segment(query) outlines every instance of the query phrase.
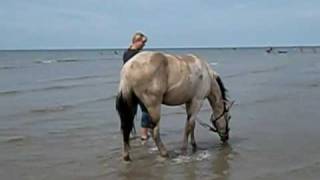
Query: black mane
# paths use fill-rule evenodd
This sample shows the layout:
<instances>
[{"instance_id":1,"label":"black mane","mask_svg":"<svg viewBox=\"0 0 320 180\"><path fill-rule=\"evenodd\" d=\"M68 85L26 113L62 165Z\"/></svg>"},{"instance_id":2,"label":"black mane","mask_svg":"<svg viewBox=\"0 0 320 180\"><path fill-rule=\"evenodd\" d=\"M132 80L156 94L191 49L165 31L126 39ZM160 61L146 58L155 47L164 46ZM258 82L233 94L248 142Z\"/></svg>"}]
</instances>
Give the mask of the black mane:
<instances>
[{"instance_id":1,"label":"black mane","mask_svg":"<svg viewBox=\"0 0 320 180\"><path fill-rule=\"evenodd\" d=\"M225 87L220 77L218 75L216 79L218 84L219 85L223 100L224 100L228 101L227 94L228 91Z\"/></svg>"}]
</instances>

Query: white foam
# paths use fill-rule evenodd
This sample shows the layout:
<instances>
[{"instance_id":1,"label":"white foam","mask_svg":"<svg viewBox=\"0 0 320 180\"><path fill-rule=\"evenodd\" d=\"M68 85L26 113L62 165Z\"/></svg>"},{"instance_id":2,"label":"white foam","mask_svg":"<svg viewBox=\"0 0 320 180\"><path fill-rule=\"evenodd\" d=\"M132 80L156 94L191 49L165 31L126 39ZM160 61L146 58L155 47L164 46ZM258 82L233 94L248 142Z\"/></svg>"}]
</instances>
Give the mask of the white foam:
<instances>
[{"instance_id":1,"label":"white foam","mask_svg":"<svg viewBox=\"0 0 320 180\"><path fill-rule=\"evenodd\" d=\"M192 159L190 156L179 155L177 158L172 159L173 162L177 164L186 163L190 162Z\"/></svg>"},{"instance_id":2,"label":"white foam","mask_svg":"<svg viewBox=\"0 0 320 180\"><path fill-rule=\"evenodd\" d=\"M158 148L156 147L152 147L148 149L148 151L151 155L152 154L158 151Z\"/></svg>"},{"instance_id":3,"label":"white foam","mask_svg":"<svg viewBox=\"0 0 320 180\"><path fill-rule=\"evenodd\" d=\"M36 61L35 62L35 63L44 64L48 64L56 62L56 60L38 60Z\"/></svg>"},{"instance_id":4,"label":"white foam","mask_svg":"<svg viewBox=\"0 0 320 180\"><path fill-rule=\"evenodd\" d=\"M189 162L196 161L200 161L208 159L212 156L211 155L208 150L205 150L190 156L183 155L179 155L179 156L171 160L176 164L189 163Z\"/></svg>"},{"instance_id":5,"label":"white foam","mask_svg":"<svg viewBox=\"0 0 320 180\"><path fill-rule=\"evenodd\" d=\"M197 161L201 161L209 158L211 155L209 152L210 151L205 150L207 151L203 151L198 154L196 158Z\"/></svg>"},{"instance_id":6,"label":"white foam","mask_svg":"<svg viewBox=\"0 0 320 180\"><path fill-rule=\"evenodd\" d=\"M211 62L210 65L215 66L219 64L216 62Z\"/></svg>"}]
</instances>

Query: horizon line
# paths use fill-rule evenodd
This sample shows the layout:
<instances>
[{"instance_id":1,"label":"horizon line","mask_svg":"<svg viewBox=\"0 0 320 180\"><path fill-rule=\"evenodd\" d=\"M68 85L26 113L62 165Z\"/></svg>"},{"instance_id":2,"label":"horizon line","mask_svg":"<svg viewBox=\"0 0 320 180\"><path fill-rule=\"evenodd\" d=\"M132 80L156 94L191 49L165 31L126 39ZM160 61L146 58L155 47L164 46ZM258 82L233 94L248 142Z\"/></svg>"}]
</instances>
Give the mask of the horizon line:
<instances>
[{"instance_id":1,"label":"horizon line","mask_svg":"<svg viewBox=\"0 0 320 180\"><path fill-rule=\"evenodd\" d=\"M145 50L162 49L241 49L260 48L271 48L269 47L276 48L319 48L320 44L318 45L275 45L277 46L268 45L258 46L260 45L254 46L207 46L181 47L183 46L173 47L156 47L144 48ZM0 49L0 51L37 51L35 50L42 51L47 51L66 50L120 50L127 49L127 47L123 48L117 47L110 48L102 47L76 47L74 48L42 48L36 49L38 48L33 48L27 49L29 48L25 48L9 49L11 48L5 49Z\"/></svg>"}]
</instances>

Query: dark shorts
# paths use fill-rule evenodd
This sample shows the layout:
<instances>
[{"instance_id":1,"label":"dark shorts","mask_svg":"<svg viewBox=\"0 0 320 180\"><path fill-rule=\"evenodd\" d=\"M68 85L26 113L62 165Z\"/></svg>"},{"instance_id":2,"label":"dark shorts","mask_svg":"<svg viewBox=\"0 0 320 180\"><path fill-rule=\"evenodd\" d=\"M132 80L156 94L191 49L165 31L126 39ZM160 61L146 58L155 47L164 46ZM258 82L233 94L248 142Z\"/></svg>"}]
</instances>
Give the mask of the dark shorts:
<instances>
[{"instance_id":1,"label":"dark shorts","mask_svg":"<svg viewBox=\"0 0 320 180\"><path fill-rule=\"evenodd\" d=\"M142 112L141 123L141 127L144 128L152 128L152 124L150 116L147 110L147 109L140 105L141 110Z\"/></svg>"}]
</instances>

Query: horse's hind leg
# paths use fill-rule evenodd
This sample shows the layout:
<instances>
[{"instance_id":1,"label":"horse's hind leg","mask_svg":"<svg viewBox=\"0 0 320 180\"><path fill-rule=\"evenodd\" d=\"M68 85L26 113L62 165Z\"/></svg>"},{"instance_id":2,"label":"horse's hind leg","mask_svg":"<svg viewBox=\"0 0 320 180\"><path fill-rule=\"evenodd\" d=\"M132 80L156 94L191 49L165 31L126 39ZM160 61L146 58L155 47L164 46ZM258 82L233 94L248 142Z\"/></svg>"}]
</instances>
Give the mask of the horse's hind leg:
<instances>
[{"instance_id":1,"label":"horse's hind leg","mask_svg":"<svg viewBox=\"0 0 320 180\"><path fill-rule=\"evenodd\" d=\"M130 160L129 152L130 146L129 147L130 139L130 135L133 125L134 116L135 116L137 108L137 103L134 102L130 102L129 99L130 97L127 96L123 96L123 95L121 91L117 96L116 101L116 108L119 114L121 122L121 129L123 137L123 150L122 157L123 155L123 160L128 161Z\"/></svg>"},{"instance_id":2,"label":"horse's hind leg","mask_svg":"<svg viewBox=\"0 0 320 180\"><path fill-rule=\"evenodd\" d=\"M167 151L160 137L160 131L159 127L160 117L160 108L161 104L159 102L159 104L152 106L147 107L149 114L152 120L153 125L152 132L152 136L154 141L160 152L161 156L165 157L169 156L168 155Z\"/></svg>"},{"instance_id":3,"label":"horse's hind leg","mask_svg":"<svg viewBox=\"0 0 320 180\"><path fill-rule=\"evenodd\" d=\"M195 121L197 117L198 112L199 112L202 105L202 102L197 100L194 100L189 103L186 104L187 116L184 133L183 142L181 150L182 155L187 153L187 147L189 134L191 133L191 144L193 148L193 151L195 151L197 146L196 143L194 135L195 123Z\"/></svg>"}]
</instances>

